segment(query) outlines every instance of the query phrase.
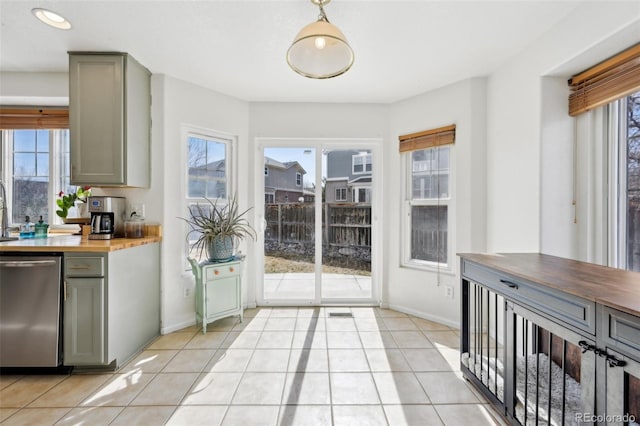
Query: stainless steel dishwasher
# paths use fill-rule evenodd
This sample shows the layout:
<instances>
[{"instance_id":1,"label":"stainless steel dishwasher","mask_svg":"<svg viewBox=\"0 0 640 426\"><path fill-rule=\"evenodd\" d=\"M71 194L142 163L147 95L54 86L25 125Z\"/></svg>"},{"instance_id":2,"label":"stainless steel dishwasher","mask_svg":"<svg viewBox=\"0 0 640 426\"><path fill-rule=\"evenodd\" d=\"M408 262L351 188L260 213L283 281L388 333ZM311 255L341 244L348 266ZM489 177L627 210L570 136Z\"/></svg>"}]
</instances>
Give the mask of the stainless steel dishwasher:
<instances>
[{"instance_id":1,"label":"stainless steel dishwasher","mask_svg":"<svg viewBox=\"0 0 640 426\"><path fill-rule=\"evenodd\" d=\"M61 255L46 254L12 255L0 255L0 367L58 367L61 363L60 339L61 317Z\"/></svg>"}]
</instances>

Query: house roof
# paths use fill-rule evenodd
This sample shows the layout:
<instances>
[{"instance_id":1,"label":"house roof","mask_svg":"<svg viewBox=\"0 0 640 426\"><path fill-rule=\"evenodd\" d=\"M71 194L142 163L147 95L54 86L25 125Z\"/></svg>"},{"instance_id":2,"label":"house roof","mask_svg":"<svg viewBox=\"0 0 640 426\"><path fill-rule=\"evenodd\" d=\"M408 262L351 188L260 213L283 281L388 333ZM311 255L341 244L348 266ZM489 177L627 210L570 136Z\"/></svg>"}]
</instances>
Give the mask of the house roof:
<instances>
[{"instance_id":1,"label":"house roof","mask_svg":"<svg viewBox=\"0 0 640 426\"><path fill-rule=\"evenodd\" d=\"M297 161L281 162L272 158L265 156L265 166L273 168L288 169L292 167L296 167L302 174L306 174L306 171Z\"/></svg>"}]
</instances>

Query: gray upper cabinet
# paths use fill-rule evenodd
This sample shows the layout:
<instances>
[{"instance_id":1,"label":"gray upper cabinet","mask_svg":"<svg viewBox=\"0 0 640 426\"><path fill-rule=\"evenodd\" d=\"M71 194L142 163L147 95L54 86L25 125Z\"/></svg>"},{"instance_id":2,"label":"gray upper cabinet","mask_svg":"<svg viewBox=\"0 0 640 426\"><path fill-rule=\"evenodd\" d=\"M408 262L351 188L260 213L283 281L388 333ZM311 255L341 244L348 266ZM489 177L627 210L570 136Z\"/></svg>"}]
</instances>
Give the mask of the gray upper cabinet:
<instances>
[{"instance_id":1,"label":"gray upper cabinet","mask_svg":"<svg viewBox=\"0 0 640 426\"><path fill-rule=\"evenodd\" d=\"M79 185L104 186L150 187L150 129L151 125L150 110L150 72L127 53L83 52L69 52L70 142L71 183Z\"/></svg>"}]
</instances>

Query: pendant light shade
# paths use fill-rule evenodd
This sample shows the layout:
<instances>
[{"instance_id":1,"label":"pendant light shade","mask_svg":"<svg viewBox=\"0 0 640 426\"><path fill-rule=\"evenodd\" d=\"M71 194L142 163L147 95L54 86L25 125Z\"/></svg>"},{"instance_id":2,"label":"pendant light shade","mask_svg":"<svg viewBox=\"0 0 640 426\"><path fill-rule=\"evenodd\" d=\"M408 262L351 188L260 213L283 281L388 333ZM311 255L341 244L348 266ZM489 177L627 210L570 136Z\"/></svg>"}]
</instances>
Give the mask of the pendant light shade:
<instances>
[{"instance_id":1,"label":"pendant light shade","mask_svg":"<svg viewBox=\"0 0 640 426\"><path fill-rule=\"evenodd\" d=\"M334 25L329 22L325 14L322 6L330 0L310 0L319 6L321 12L317 21L306 26L298 33L287 53L287 62L294 71L308 78L323 79L334 77L345 73L352 65L354 61L354 54L343 33Z\"/></svg>"}]
</instances>

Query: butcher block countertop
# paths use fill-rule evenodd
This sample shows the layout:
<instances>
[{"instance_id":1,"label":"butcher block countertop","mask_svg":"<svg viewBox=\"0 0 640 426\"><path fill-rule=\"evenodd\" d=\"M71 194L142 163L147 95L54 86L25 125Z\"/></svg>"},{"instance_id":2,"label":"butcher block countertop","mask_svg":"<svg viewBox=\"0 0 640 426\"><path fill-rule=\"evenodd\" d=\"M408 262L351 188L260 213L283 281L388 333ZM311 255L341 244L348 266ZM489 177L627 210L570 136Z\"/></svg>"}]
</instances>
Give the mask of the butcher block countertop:
<instances>
[{"instance_id":1,"label":"butcher block countertop","mask_svg":"<svg viewBox=\"0 0 640 426\"><path fill-rule=\"evenodd\" d=\"M640 273L537 253L486 254L470 253L459 253L460 257L468 261L538 284L559 290L636 316L640 316Z\"/></svg>"},{"instance_id":2,"label":"butcher block countertop","mask_svg":"<svg viewBox=\"0 0 640 426\"><path fill-rule=\"evenodd\" d=\"M90 240L78 235L57 235L53 234L46 238L42 238L24 239L0 243L0 253L5 252L110 252L130 248L147 244L156 243L161 241L161 236L149 236L134 239L118 238L107 240Z\"/></svg>"}]
</instances>

